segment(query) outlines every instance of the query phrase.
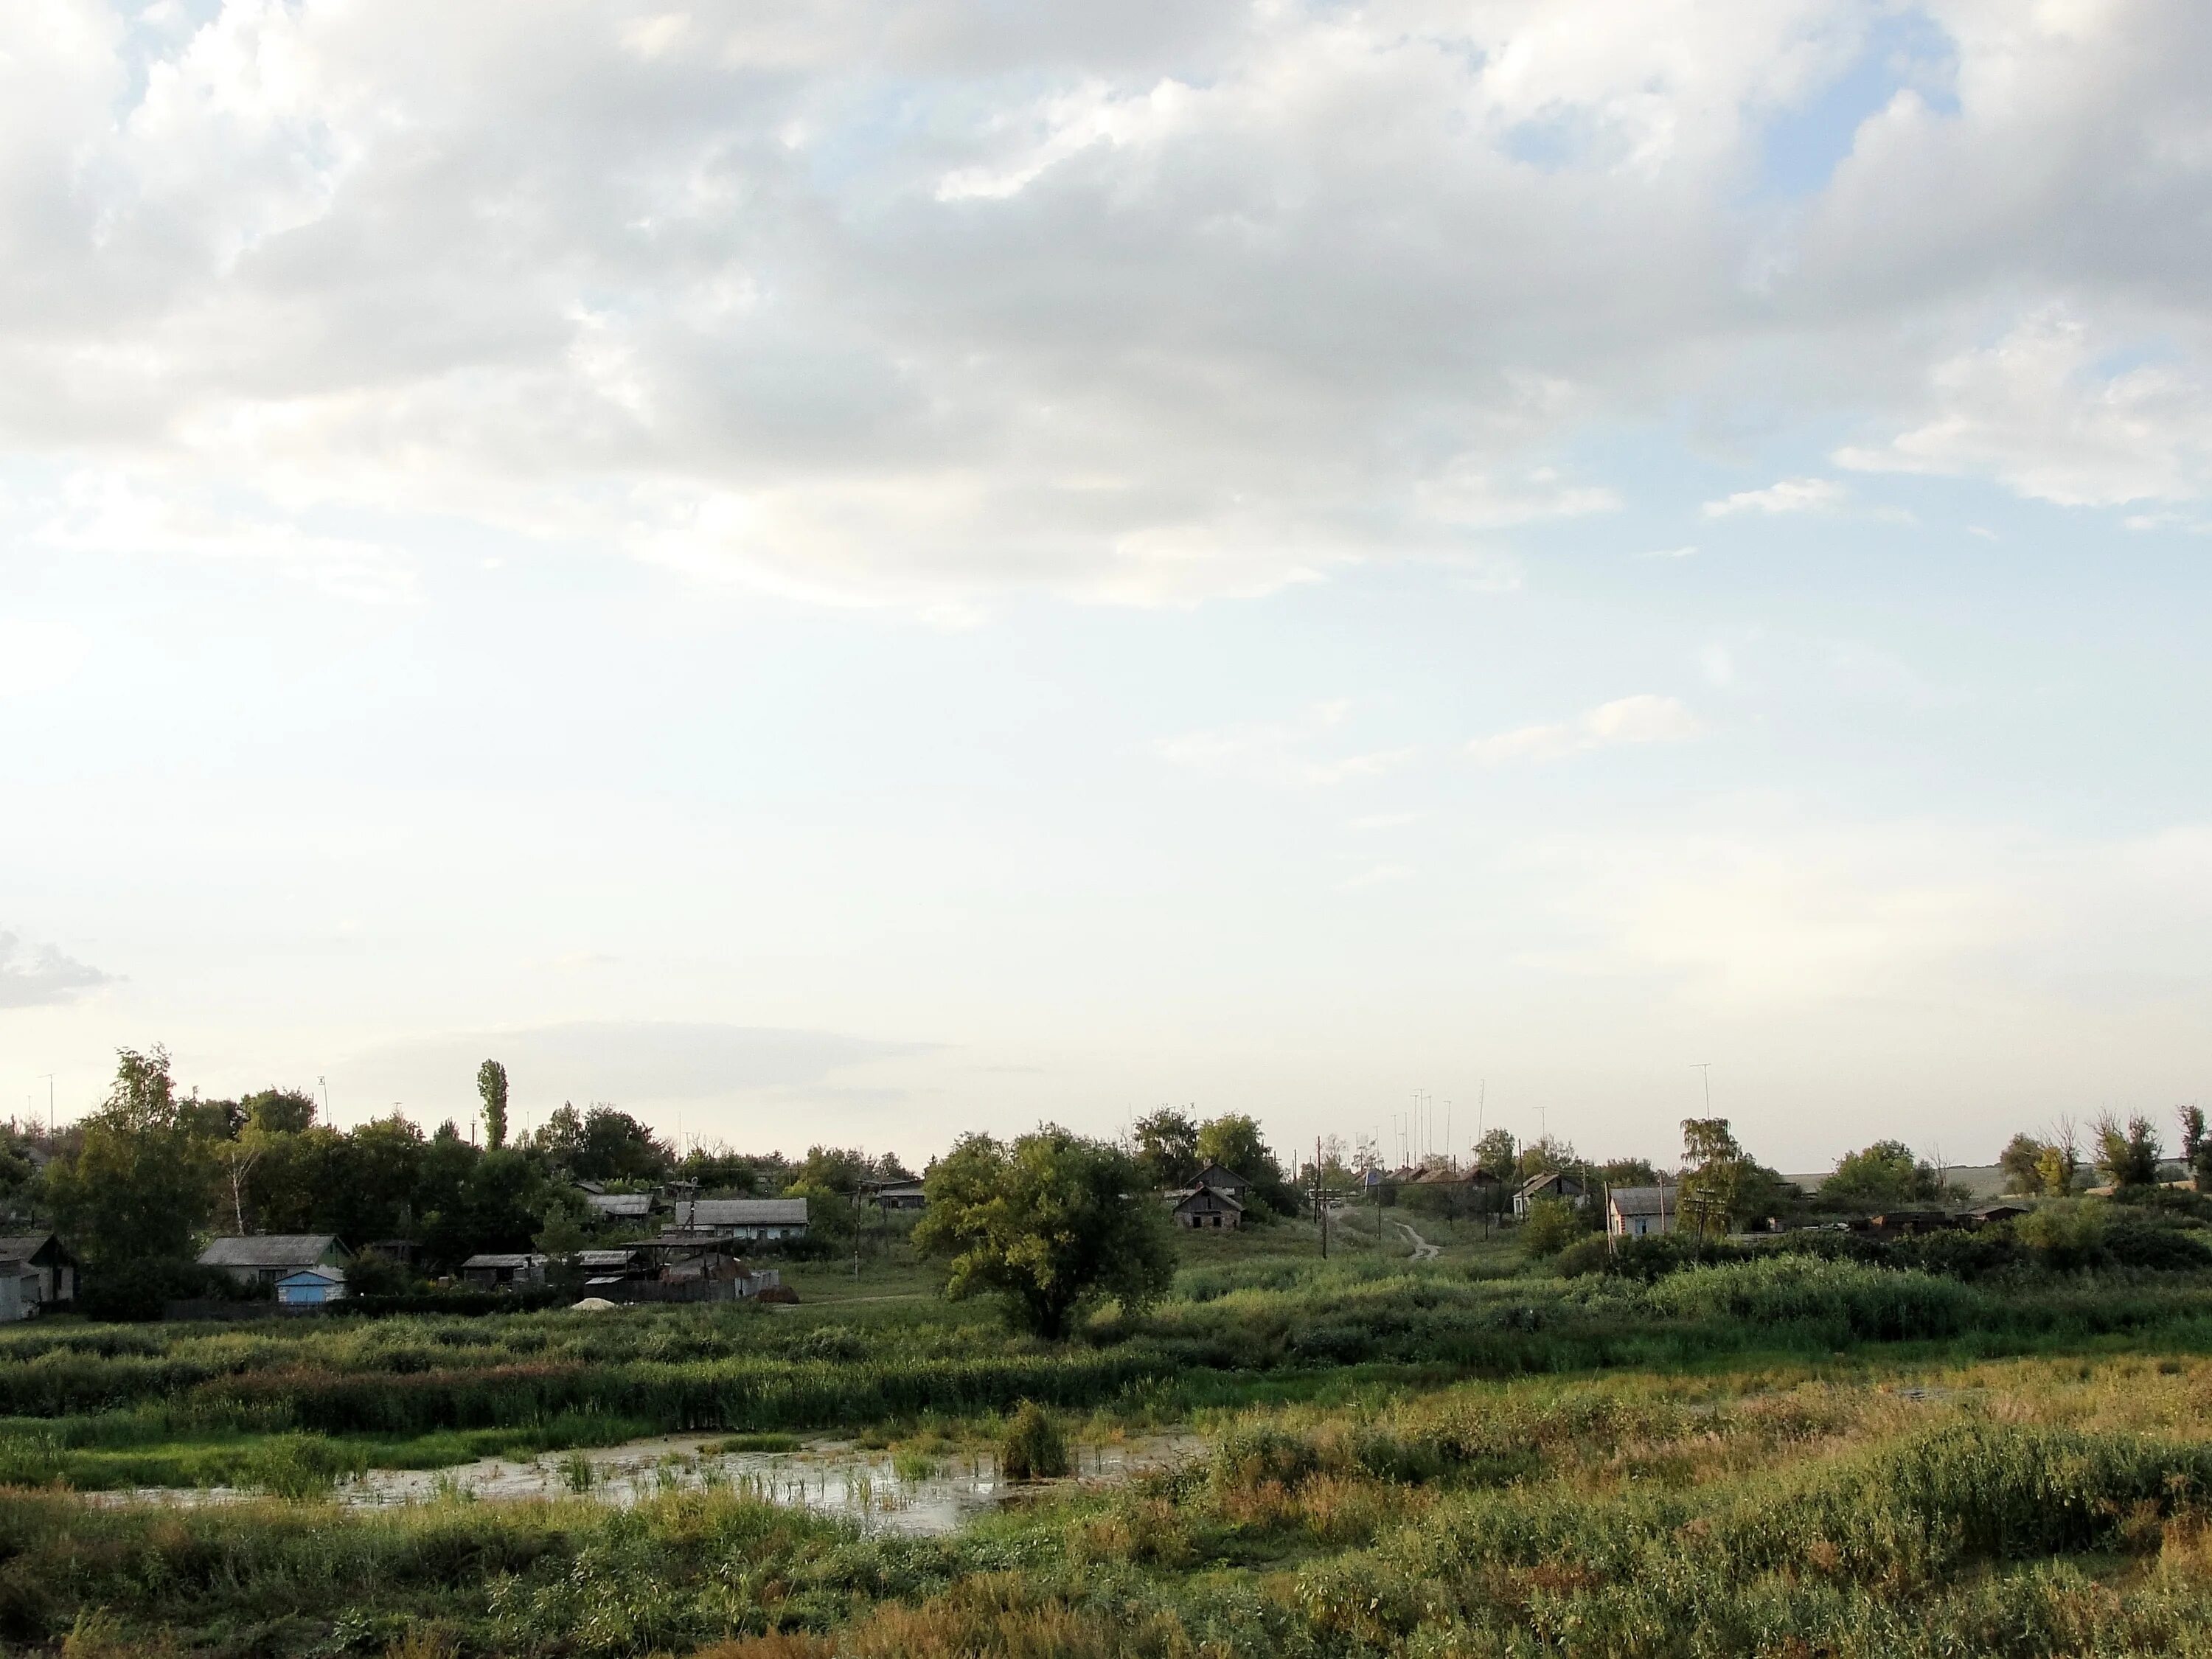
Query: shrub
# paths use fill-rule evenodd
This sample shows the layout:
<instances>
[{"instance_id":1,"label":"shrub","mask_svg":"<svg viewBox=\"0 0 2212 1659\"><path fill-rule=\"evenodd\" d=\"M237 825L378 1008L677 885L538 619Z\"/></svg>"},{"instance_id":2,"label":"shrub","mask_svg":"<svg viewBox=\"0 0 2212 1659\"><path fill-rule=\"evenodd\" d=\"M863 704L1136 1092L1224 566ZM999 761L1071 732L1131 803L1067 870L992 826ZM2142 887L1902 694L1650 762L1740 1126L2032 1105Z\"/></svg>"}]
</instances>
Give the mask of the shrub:
<instances>
[{"instance_id":1,"label":"shrub","mask_svg":"<svg viewBox=\"0 0 2212 1659\"><path fill-rule=\"evenodd\" d=\"M2013 1222L2014 1238L2037 1254L2044 1265L2062 1269L2092 1267L2102 1257L2105 1231L2104 1206L2090 1200L2069 1200L2045 1204Z\"/></svg>"},{"instance_id":2,"label":"shrub","mask_svg":"<svg viewBox=\"0 0 2212 1659\"><path fill-rule=\"evenodd\" d=\"M1018 1480L1057 1478L1068 1474L1071 1464L1065 1438L1054 1419L1035 1402L1024 1401L1009 1420L1000 1445L1000 1471L1005 1478Z\"/></svg>"},{"instance_id":3,"label":"shrub","mask_svg":"<svg viewBox=\"0 0 2212 1659\"><path fill-rule=\"evenodd\" d=\"M1524 1253L1533 1260L1557 1255L1589 1230L1590 1221L1575 1204L1558 1198L1540 1198L1531 1202L1519 1236Z\"/></svg>"},{"instance_id":4,"label":"shrub","mask_svg":"<svg viewBox=\"0 0 2212 1659\"><path fill-rule=\"evenodd\" d=\"M1813 1322L1833 1326L1862 1339L1895 1340L1951 1334L1966 1325L1978 1304L1975 1293L1955 1283L1918 1273L1888 1271L1853 1263L1777 1255L1757 1261L1689 1269L1662 1280L1644 1293L1661 1311L1693 1317L1732 1318L1762 1325Z\"/></svg>"}]
</instances>

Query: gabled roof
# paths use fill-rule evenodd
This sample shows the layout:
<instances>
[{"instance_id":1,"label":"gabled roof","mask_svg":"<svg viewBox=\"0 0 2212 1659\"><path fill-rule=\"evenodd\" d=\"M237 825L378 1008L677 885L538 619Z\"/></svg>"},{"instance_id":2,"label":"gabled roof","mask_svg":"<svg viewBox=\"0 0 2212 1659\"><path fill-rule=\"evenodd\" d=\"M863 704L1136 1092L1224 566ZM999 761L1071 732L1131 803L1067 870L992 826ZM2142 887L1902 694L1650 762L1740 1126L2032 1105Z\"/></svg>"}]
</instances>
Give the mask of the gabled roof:
<instances>
[{"instance_id":1,"label":"gabled roof","mask_svg":"<svg viewBox=\"0 0 2212 1659\"><path fill-rule=\"evenodd\" d=\"M653 1196L649 1194L607 1194L586 1193L586 1202L600 1214L610 1217L644 1217L652 1213Z\"/></svg>"},{"instance_id":2,"label":"gabled roof","mask_svg":"<svg viewBox=\"0 0 2212 1659\"><path fill-rule=\"evenodd\" d=\"M1552 1170L1539 1173L1529 1177L1517 1190L1517 1196L1527 1197L1540 1192L1547 1186L1556 1182L1563 1185L1571 1182L1579 1188L1585 1187L1584 1178L1577 1172L1570 1170Z\"/></svg>"},{"instance_id":3,"label":"gabled roof","mask_svg":"<svg viewBox=\"0 0 2212 1659\"><path fill-rule=\"evenodd\" d=\"M633 1249L610 1249L578 1251L575 1259L579 1266L589 1270L602 1271L611 1268L628 1267L637 1260L639 1252Z\"/></svg>"},{"instance_id":4,"label":"gabled roof","mask_svg":"<svg viewBox=\"0 0 2212 1659\"><path fill-rule=\"evenodd\" d=\"M675 1220L680 1225L690 1227L774 1224L805 1224L808 1222L807 1199L772 1199L679 1200L675 1207Z\"/></svg>"},{"instance_id":5,"label":"gabled roof","mask_svg":"<svg viewBox=\"0 0 2212 1659\"><path fill-rule=\"evenodd\" d=\"M1609 1190L1608 1201L1614 1212L1625 1216L1657 1215L1664 1212L1680 1212L1681 1200L1679 1188L1650 1186L1646 1187L1613 1187Z\"/></svg>"},{"instance_id":6,"label":"gabled roof","mask_svg":"<svg viewBox=\"0 0 2212 1659\"><path fill-rule=\"evenodd\" d=\"M1245 1206L1231 1194L1216 1188L1207 1184L1201 1183L1184 1195L1174 1207L1178 1211L1196 1204L1201 1200L1208 1200L1224 1207L1241 1212Z\"/></svg>"},{"instance_id":7,"label":"gabled roof","mask_svg":"<svg viewBox=\"0 0 2212 1659\"><path fill-rule=\"evenodd\" d=\"M1194 1176L1191 1185L1194 1188L1202 1186L1211 1187L1218 1190L1225 1188L1249 1188L1252 1183L1244 1177L1213 1162L1210 1162Z\"/></svg>"},{"instance_id":8,"label":"gabled roof","mask_svg":"<svg viewBox=\"0 0 2212 1659\"><path fill-rule=\"evenodd\" d=\"M70 1260L75 1259L54 1233L46 1232L33 1235L0 1237L0 1261L28 1261L51 1247L63 1256Z\"/></svg>"},{"instance_id":9,"label":"gabled roof","mask_svg":"<svg viewBox=\"0 0 2212 1659\"><path fill-rule=\"evenodd\" d=\"M199 1265L220 1267L277 1267L311 1265L334 1251L343 1254L343 1248L334 1235L265 1235L221 1237L212 1240L198 1258Z\"/></svg>"},{"instance_id":10,"label":"gabled roof","mask_svg":"<svg viewBox=\"0 0 2212 1659\"><path fill-rule=\"evenodd\" d=\"M281 1285L294 1284L301 1280L313 1279L330 1284L344 1284L347 1278L345 1271L339 1267L318 1265L303 1268L286 1275L276 1282Z\"/></svg>"},{"instance_id":11,"label":"gabled roof","mask_svg":"<svg viewBox=\"0 0 2212 1659\"><path fill-rule=\"evenodd\" d=\"M483 1253L471 1256L462 1263L462 1270L495 1268L520 1268L546 1264L550 1258L539 1253Z\"/></svg>"}]
</instances>

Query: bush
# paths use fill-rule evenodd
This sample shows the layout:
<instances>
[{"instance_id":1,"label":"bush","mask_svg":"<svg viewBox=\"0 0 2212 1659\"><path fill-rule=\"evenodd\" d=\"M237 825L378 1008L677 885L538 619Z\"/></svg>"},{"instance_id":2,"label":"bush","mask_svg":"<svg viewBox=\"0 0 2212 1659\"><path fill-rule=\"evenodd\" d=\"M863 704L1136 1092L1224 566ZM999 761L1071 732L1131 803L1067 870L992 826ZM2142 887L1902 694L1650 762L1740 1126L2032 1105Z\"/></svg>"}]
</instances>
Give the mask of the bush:
<instances>
[{"instance_id":1,"label":"bush","mask_svg":"<svg viewBox=\"0 0 2212 1659\"><path fill-rule=\"evenodd\" d=\"M1736 1319L1756 1324L1816 1323L1832 1326L1859 1339L1898 1340L1951 1334L1966 1327L1979 1304L1977 1295L1958 1284L1916 1272L1891 1271L1853 1263L1776 1255L1761 1260L1686 1270L1660 1281L1645 1292L1652 1306L1663 1312L1692 1317Z\"/></svg>"},{"instance_id":2,"label":"bush","mask_svg":"<svg viewBox=\"0 0 2212 1659\"><path fill-rule=\"evenodd\" d=\"M1000 1469L1004 1478L1018 1480L1059 1478L1069 1474L1070 1462L1065 1438L1053 1418L1034 1401L1023 1401L1010 1419L1000 1443Z\"/></svg>"},{"instance_id":3,"label":"bush","mask_svg":"<svg viewBox=\"0 0 2212 1659\"><path fill-rule=\"evenodd\" d=\"M1555 1269L1562 1277L1575 1278L1607 1273L1612 1267L1609 1241L1602 1235L1590 1235L1582 1238L1561 1251L1554 1265Z\"/></svg>"},{"instance_id":4,"label":"bush","mask_svg":"<svg viewBox=\"0 0 2212 1659\"><path fill-rule=\"evenodd\" d=\"M1556 1255L1590 1230L1591 1220L1577 1206L1559 1198L1540 1198L1531 1202L1519 1236L1524 1253L1533 1260Z\"/></svg>"},{"instance_id":5,"label":"bush","mask_svg":"<svg viewBox=\"0 0 2212 1659\"><path fill-rule=\"evenodd\" d=\"M2094 1267L2104 1255L2105 1206L2090 1200L2064 1200L2044 1205L2013 1221L2014 1236L2019 1243L2036 1253L2043 1266L2063 1269Z\"/></svg>"},{"instance_id":6,"label":"bush","mask_svg":"<svg viewBox=\"0 0 2212 1659\"><path fill-rule=\"evenodd\" d=\"M95 1320L125 1322L160 1321L167 1301L203 1298L228 1301L270 1300L274 1293L266 1286L241 1287L227 1274L186 1260L147 1258L120 1263L86 1275L78 1298L79 1310Z\"/></svg>"}]
</instances>

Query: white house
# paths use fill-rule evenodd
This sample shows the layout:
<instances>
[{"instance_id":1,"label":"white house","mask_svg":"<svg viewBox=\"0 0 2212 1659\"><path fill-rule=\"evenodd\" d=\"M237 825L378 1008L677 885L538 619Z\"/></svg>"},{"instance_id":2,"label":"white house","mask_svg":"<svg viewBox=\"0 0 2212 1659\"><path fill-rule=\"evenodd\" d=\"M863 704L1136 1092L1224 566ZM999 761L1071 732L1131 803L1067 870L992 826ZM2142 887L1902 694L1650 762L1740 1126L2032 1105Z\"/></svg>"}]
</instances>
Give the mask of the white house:
<instances>
[{"instance_id":1,"label":"white house","mask_svg":"<svg viewBox=\"0 0 2212 1659\"><path fill-rule=\"evenodd\" d=\"M1670 1232L1678 1225L1680 1212L1680 1194L1678 1188L1656 1186L1650 1187L1617 1187L1610 1189L1607 1197L1607 1231L1615 1237L1631 1237Z\"/></svg>"}]
</instances>

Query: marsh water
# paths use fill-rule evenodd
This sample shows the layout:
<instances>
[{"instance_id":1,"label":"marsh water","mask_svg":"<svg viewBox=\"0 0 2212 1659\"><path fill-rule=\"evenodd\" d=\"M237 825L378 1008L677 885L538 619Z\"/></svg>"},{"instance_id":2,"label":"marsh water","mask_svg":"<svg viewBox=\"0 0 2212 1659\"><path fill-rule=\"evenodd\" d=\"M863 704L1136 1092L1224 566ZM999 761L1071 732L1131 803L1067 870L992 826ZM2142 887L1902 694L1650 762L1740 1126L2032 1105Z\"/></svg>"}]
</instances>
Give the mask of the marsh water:
<instances>
[{"instance_id":1,"label":"marsh water","mask_svg":"<svg viewBox=\"0 0 2212 1659\"><path fill-rule=\"evenodd\" d=\"M778 1451L720 1450L726 1436L687 1434L651 1437L609 1447L544 1454L528 1460L489 1459L437 1470L373 1470L338 1484L331 1495L341 1506L376 1507L453 1500L503 1501L577 1497L622 1506L665 1492L714 1486L855 1522L865 1530L923 1534L951 1532L973 1516L1018 1496L1076 1486L1105 1486L1190 1460L1205 1443L1190 1435L1151 1436L1120 1442L1070 1446L1072 1473L1066 1480L1018 1482L1001 1479L994 1455L984 1449L925 1455L862 1448L850 1442L825 1439ZM98 1503L218 1504L255 1496L238 1488L157 1488L87 1496Z\"/></svg>"}]
</instances>

